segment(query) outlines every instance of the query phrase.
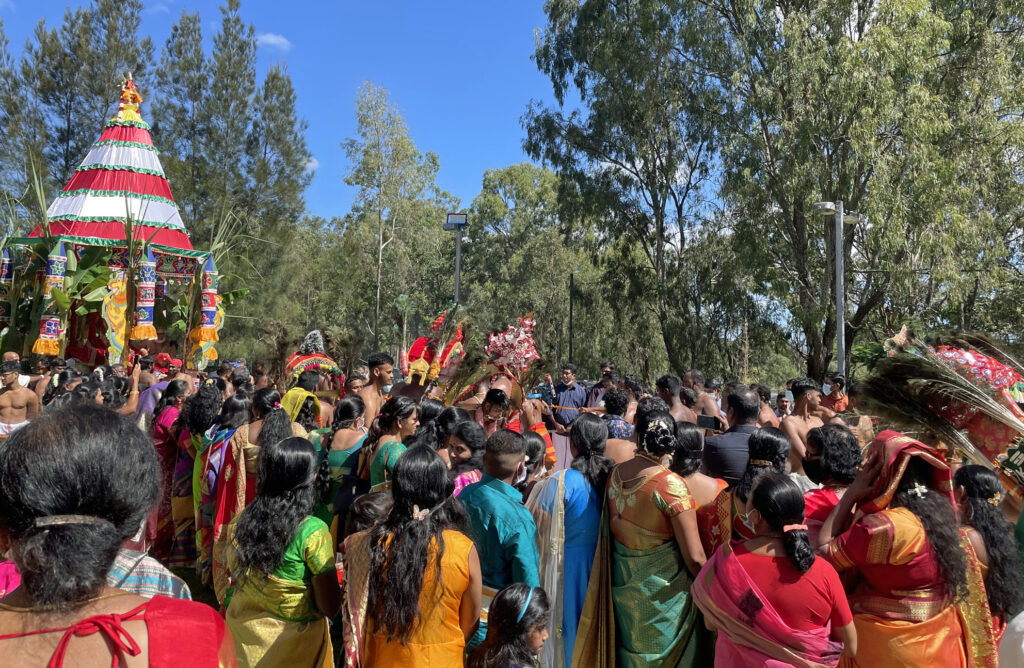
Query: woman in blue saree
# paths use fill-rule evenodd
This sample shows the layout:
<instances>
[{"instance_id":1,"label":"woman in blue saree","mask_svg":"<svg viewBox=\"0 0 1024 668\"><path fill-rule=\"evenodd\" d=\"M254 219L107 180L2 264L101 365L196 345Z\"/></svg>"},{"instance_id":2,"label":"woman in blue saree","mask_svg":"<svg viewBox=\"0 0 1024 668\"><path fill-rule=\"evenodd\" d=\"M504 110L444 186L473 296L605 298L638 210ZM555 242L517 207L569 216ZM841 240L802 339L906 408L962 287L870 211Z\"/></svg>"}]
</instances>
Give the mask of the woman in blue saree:
<instances>
[{"instance_id":1,"label":"woman in blue saree","mask_svg":"<svg viewBox=\"0 0 1024 668\"><path fill-rule=\"evenodd\" d=\"M540 556L540 580L551 602L550 634L553 640L544 645L542 665L568 668L571 664L577 628L584 604L600 527L601 509L608 472L613 463L603 455L609 432L604 421L594 414L583 414L573 422L570 433L570 447L573 458L571 468L538 482L526 504L533 515L538 528L537 537Z\"/></svg>"}]
</instances>

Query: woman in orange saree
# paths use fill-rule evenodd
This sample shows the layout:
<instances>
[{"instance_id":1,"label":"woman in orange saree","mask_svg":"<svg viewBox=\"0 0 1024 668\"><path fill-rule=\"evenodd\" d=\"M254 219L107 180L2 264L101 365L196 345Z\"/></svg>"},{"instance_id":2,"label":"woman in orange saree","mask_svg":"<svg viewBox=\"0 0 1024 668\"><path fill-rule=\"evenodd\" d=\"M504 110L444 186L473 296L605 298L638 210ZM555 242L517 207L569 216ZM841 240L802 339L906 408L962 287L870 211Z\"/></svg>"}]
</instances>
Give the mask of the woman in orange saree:
<instances>
[{"instance_id":1,"label":"woman in orange saree","mask_svg":"<svg viewBox=\"0 0 1024 668\"><path fill-rule=\"evenodd\" d=\"M855 658L844 657L840 665L871 667L889 665L928 668L958 668L968 666L968 641L955 603L968 597L967 562L953 509L951 472L935 450L898 432L886 431L878 435L865 454L865 462L854 481L823 525L817 541L822 554L840 571L861 576L849 599L860 647ZM844 529L856 504L858 510L852 527Z\"/></svg>"}]
</instances>

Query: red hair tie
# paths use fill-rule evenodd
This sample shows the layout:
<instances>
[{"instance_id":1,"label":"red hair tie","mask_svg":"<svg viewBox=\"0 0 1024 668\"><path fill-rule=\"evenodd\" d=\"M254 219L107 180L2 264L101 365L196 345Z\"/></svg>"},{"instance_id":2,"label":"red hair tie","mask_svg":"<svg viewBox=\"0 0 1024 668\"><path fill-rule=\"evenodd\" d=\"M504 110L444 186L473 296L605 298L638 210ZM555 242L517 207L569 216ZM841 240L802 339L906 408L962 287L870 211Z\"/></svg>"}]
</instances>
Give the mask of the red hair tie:
<instances>
[{"instance_id":1,"label":"red hair tie","mask_svg":"<svg viewBox=\"0 0 1024 668\"><path fill-rule=\"evenodd\" d=\"M281 403L279 402L275 402L274 405L274 409L280 409L281 407Z\"/></svg>"}]
</instances>

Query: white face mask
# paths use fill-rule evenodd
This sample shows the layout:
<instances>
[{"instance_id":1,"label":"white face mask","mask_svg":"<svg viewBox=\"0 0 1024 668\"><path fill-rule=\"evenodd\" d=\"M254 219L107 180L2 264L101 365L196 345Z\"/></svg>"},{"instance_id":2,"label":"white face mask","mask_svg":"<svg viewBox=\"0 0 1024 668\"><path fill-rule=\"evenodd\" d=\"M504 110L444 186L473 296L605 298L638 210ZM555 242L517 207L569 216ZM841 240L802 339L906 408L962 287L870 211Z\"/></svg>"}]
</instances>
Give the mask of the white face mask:
<instances>
[{"instance_id":1,"label":"white face mask","mask_svg":"<svg viewBox=\"0 0 1024 668\"><path fill-rule=\"evenodd\" d=\"M382 388L382 393L384 394L388 394L390 393L393 386L392 384L387 384L389 385L384 385Z\"/></svg>"},{"instance_id":2,"label":"white face mask","mask_svg":"<svg viewBox=\"0 0 1024 668\"><path fill-rule=\"evenodd\" d=\"M513 485L519 485L527 479L527 471L526 467L525 462L520 464L517 470L517 474L514 481Z\"/></svg>"},{"instance_id":3,"label":"white face mask","mask_svg":"<svg viewBox=\"0 0 1024 668\"><path fill-rule=\"evenodd\" d=\"M823 395L827 395L830 394L831 390L831 385L827 384L824 384L822 390Z\"/></svg>"}]
</instances>

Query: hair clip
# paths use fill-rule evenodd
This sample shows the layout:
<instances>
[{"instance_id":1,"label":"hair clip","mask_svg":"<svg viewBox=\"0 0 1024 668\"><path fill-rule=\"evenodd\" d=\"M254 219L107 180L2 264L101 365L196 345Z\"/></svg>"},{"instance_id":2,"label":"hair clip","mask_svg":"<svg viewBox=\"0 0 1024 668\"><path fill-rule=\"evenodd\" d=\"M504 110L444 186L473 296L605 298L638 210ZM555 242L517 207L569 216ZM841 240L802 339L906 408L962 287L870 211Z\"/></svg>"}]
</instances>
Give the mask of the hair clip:
<instances>
[{"instance_id":1,"label":"hair clip","mask_svg":"<svg viewBox=\"0 0 1024 668\"><path fill-rule=\"evenodd\" d=\"M986 500L986 502L994 506L998 507L1002 499L1002 495L1000 492L996 492L995 494Z\"/></svg>"},{"instance_id":2,"label":"hair clip","mask_svg":"<svg viewBox=\"0 0 1024 668\"><path fill-rule=\"evenodd\" d=\"M913 494L919 498L923 498L928 490L928 488L920 483L919 482L915 482L912 488L908 490L908 493Z\"/></svg>"},{"instance_id":3,"label":"hair clip","mask_svg":"<svg viewBox=\"0 0 1024 668\"><path fill-rule=\"evenodd\" d=\"M281 403L279 402L275 402L273 406L274 409L280 409L281 407Z\"/></svg>"},{"instance_id":4,"label":"hair clip","mask_svg":"<svg viewBox=\"0 0 1024 668\"><path fill-rule=\"evenodd\" d=\"M804 524L791 524L783 526L783 532L788 533L792 531L807 531L808 527Z\"/></svg>"},{"instance_id":5,"label":"hair clip","mask_svg":"<svg viewBox=\"0 0 1024 668\"><path fill-rule=\"evenodd\" d=\"M519 613L517 617L516 624L520 623L531 601L533 593L533 587L531 587L527 597L522 608Z\"/></svg>"},{"instance_id":6,"label":"hair clip","mask_svg":"<svg viewBox=\"0 0 1024 668\"><path fill-rule=\"evenodd\" d=\"M749 464L756 466L759 466L771 468L774 465L769 460L759 459L754 459L749 461Z\"/></svg>"},{"instance_id":7,"label":"hair clip","mask_svg":"<svg viewBox=\"0 0 1024 668\"><path fill-rule=\"evenodd\" d=\"M417 521L422 521L429 515L430 511L429 509L425 509L421 510L418 505L414 504L412 512L412 518Z\"/></svg>"}]
</instances>

